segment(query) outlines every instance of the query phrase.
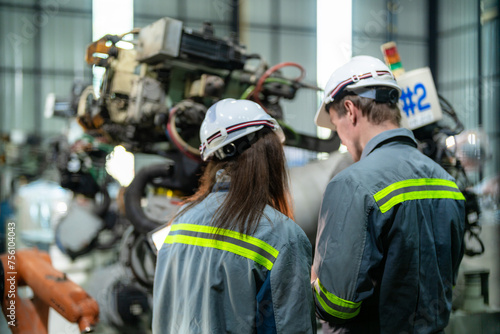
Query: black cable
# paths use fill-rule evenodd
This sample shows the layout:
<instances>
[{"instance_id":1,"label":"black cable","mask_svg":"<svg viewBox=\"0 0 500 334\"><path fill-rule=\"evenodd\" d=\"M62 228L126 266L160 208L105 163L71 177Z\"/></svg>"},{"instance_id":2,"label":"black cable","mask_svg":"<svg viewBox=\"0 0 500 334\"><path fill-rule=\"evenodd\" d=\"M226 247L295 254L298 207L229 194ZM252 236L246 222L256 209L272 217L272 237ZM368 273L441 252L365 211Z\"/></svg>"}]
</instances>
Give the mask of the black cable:
<instances>
[{"instance_id":1,"label":"black cable","mask_svg":"<svg viewBox=\"0 0 500 334\"><path fill-rule=\"evenodd\" d=\"M147 184L152 182L155 178L168 178L173 176L173 169L171 165L164 163L163 164L148 166L141 169L136 175L131 183L127 188L124 195L124 200L127 218L128 218L138 233L146 233L158 227L161 224L147 217L141 205L141 200L146 188Z\"/></svg>"},{"instance_id":2,"label":"black cable","mask_svg":"<svg viewBox=\"0 0 500 334\"><path fill-rule=\"evenodd\" d=\"M455 123L455 127L452 131L453 133L449 135L456 135L462 132L464 129L463 123L460 121L454 109L449 101L442 96L442 95L438 94L439 102L440 100L441 109L448 115L452 118Z\"/></svg>"}]
</instances>

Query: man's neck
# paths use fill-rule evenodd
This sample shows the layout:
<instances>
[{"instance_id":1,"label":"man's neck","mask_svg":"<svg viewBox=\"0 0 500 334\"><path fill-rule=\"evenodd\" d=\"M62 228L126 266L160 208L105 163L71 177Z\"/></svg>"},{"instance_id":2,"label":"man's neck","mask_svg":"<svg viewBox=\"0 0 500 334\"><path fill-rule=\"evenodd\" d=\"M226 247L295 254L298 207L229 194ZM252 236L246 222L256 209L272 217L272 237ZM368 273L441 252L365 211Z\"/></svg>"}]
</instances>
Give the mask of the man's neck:
<instances>
[{"instance_id":1,"label":"man's neck","mask_svg":"<svg viewBox=\"0 0 500 334\"><path fill-rule=\"evenodd\" d=\"M399 128L400 127L394 124L394 123L387 121L380 124L375 125L371 123L366 123L362 132L361 131L360 143L362 147L363 151L367 143L373 138L379 134L385 131Z\"/></svg>"}]
</instances>

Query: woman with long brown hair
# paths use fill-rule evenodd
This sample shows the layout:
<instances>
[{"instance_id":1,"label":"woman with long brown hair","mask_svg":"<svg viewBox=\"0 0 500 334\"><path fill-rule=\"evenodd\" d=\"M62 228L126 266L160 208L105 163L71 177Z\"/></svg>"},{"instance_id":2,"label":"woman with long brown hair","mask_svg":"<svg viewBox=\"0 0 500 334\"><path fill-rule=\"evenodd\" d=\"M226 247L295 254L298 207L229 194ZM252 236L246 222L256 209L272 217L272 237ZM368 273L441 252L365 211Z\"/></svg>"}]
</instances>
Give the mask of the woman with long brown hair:
<instances>
[{"instance_id":1,"label":"woman with long brown hair","mask_svg":"<svg viewBox=\"0 0 500 334\"><path fill-rule=\"evenodd\" d=\"M200 180L199 189L186 203L172 220L170 232L158 254L153 297L153 333L313 333L316 329L310 280L312 247L304 232L293 221L283 144L284 135L277 122L256 103L246 100L225 99L212 106L208 111L200 130L202 160L209 161Z\"/></svg>"}]
</instances>

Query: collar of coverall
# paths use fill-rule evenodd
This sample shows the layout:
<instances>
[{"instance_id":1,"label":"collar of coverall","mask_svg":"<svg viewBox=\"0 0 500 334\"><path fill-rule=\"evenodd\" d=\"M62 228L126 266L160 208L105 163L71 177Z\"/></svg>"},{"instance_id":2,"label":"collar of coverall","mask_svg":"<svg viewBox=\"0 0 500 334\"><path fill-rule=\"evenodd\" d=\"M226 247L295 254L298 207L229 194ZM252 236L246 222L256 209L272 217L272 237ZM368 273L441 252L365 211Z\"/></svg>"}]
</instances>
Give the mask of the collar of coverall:
<instances>
[{"instance_id":1,"label":"collar of coverall","mask_svg":"<svg viewBox=\"0 0 500 334\"><path fill-rule=\"evenodd\" d=\"M412 131L405 128L398 128L396 129L388 130L381 133L372 138L367 144L364 149L361 156L360 160L367 156L377 148L389 142L398 141L403 141L417 148L417 143Z\"/></svg>"},{"instance_id":2,"label":"collar of coverall","mask_svg":"<svg viewBox=\"0 0 500 334\"><path fill-rule=\"evenodd\" d=\"M221 169L216 172L216 182L212 188L212 192L220 192L218 191L226 192L228 191L230 186L231 178L225 171L224 169Z\"/></svg>"}]
</instances>

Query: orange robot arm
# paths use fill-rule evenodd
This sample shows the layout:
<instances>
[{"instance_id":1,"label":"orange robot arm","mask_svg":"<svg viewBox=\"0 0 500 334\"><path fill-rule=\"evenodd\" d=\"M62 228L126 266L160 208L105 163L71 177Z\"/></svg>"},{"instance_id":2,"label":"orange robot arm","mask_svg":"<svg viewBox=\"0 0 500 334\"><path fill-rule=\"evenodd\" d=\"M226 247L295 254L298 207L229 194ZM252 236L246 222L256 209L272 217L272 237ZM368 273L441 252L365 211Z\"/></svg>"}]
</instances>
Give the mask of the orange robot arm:
<instances>
[{"instance_id":1,"label":"orange robot arm","mask_svg":"<svg viewBox=\"0 0 500 334\"><path fill-rule=\"evenodd\" d=\"M40 333L47 333L49 307L53 308L70 322L78 323L81 332L91 332L98 321L99 308L97 302L93 299L78 285L68 279L65 274L55 269L51 264L50 258L47 253L33 249L16 250L14 262L7 254L0 256L4 271L4 293L2 301L2 309L13 334ZM17 287L27 285L33 290L34 296L32 300L18 297ZM11 266L15 263L15 268Z\"/></svg>"}]
</instances>

